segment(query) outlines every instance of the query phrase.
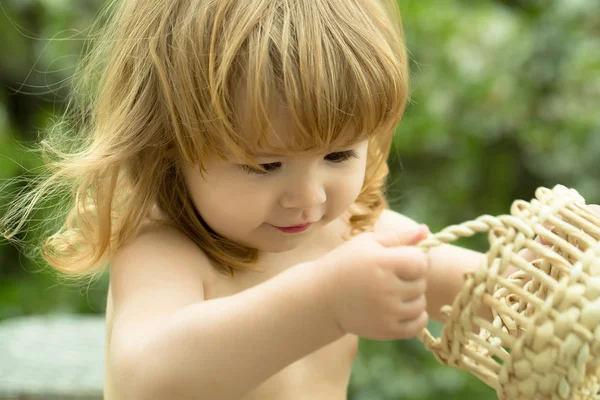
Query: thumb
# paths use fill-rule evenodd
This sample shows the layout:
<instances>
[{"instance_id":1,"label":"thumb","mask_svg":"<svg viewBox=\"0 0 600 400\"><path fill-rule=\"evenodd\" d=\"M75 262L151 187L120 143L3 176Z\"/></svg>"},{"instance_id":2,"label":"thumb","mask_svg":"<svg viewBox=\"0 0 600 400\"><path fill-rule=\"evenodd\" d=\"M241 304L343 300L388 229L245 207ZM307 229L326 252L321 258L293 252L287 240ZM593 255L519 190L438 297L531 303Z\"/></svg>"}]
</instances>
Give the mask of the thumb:
<instances>
[{"instance_id":1,"label":"thumb","mask_svg":"<svg viewBox=\"0 0 600 400\"><path fill-rule=\"evenodd\" d=\"M419 225L415 224L401 227L399 229L378 231L374 233L375 238L383 247L406 246L414 245L427 237L430 232L427 226L423 224Z\"/></svg>"}]
</instances>

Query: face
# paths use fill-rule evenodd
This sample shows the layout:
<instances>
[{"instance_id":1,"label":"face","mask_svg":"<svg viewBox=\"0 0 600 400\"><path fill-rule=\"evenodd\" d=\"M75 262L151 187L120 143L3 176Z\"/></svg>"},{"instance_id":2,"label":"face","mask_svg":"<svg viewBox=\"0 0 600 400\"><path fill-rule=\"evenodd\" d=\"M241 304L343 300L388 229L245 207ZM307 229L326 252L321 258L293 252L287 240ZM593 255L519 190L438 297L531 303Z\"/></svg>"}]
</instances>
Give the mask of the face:
<instances>
[{"instance_id":1,"label":"face","mask_svg":"<svg viewBox=\"0 0 600 400\"><path fill-rule=\"evenodd\" d=\"M265 252L277 253L294 249L319 231L330 222L336 220L353 204L361 190L365 174L368 140L318 153L274 154L268 147L256 152L256 159L267 172L259 171L232 158L226 161L218 159L207 160L204 176L192 166L184 166L184 178L196 208L206 223L216 232L234 242ZM290 125L284 116L271 121L273 129L277 129L280 138Z\"/></svg>"}]
</instances>

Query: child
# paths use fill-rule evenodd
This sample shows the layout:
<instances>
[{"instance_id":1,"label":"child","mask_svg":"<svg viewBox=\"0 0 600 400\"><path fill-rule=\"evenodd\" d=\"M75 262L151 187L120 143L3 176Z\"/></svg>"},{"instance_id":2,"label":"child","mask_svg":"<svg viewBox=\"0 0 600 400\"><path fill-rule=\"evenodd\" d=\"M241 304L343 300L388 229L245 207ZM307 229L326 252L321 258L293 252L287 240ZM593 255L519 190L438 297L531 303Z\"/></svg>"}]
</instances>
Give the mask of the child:
<instances>
[{"instance_id":1,"label":"child","mask_svg":"<svg viewBox=\"0 0 600 400\"><path fill-rule=\"evenodd\" d=\"M62 151L59 128L43 143L52 160L53 175L36 190L22 199L3 222L22 222L40 198L66 187L75 201L63 228L46 241L43 254L50 265L69 276L83 277L97 274L110 262L110 286L107 308L106 399L345 399L358 337L386 340L415 337L431 318L441 320L439 306L451 303L462 284L464 271L478 267L482 255L446 245L426 254L413 246L427 235L427 228L386 208L383 189L388 171L386 161L394 132L408 97L408 64L395 0L130 0L117 2L74 93L84 96L77 128L80 134L68 136L69 151Z\"/></svg>"}]
</instances>

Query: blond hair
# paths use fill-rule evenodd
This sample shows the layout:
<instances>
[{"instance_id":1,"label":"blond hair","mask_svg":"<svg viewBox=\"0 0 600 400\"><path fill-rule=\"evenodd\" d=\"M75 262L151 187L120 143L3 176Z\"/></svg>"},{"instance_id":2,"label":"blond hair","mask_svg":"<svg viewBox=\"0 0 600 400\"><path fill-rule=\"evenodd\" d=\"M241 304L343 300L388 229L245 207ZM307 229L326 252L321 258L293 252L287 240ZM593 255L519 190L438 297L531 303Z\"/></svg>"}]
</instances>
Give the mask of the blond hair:
<instances>
[{"instance_id":1,"label":"blond hair","mask_svg":"<svg viewBox=\"0 0 600 400\"><path fill-rule=\"evenodd\" d=\"M131 0L113 2L104 10L109 17L74 77L74 99L63 119L41 142L51 174L32 191L17 199L2 220L3 235L10 240L25 223L26 218L46 196L61 190L71 196L63 226L45 240L40 249L49 265L71 277L88 277L103 270L114 253L138 233L156 205L168 218L168 222L187 234L224 273L251 266L258 253L215 234L205 225L192 204L182 178L181 167L184 163L202 168L208 155L224 157L226 150L252 163L251 149L266 142L269 108L275 96L282 100L290 112L295 125L294 150L327 149L344 134L348 142L368 135L370 143L365 180L349 221L354 233L370 229L378 215L386 206L383 189L388 171L386 163L394 130L405 108L408 89L408 68L399 12L394 0L183 0L163 1ZM248 106L250 137L239 134L239 110L235 106L240 87L246 89L240 103Z\"/></svg>"}]
</instances>

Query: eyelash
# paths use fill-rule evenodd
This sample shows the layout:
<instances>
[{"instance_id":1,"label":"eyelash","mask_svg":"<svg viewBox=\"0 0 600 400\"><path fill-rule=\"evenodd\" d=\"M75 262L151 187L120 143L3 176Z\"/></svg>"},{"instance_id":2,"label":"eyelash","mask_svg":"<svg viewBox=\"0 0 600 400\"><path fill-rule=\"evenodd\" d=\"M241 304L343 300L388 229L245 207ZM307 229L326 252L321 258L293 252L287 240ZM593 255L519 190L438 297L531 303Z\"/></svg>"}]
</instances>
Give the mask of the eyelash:
<instances>
[{"instance_id":1,"label":"eyelash","mask_svg":"<svg viewBox=\"0 0 600 400\"><path fill-rule=\"evenodd\" d=\"M281 162L273 162L275 163L260 164L264 171L256 168L250 165L240 165L240 168L244 171L250 174L264 175L268 173L276 170L281 167ZM325 156L325 160L334 163L341 163L350 159L359 157L358 156L355 150L349 150L343 151L330 153Z\"/></svg>"}]
</instances>

